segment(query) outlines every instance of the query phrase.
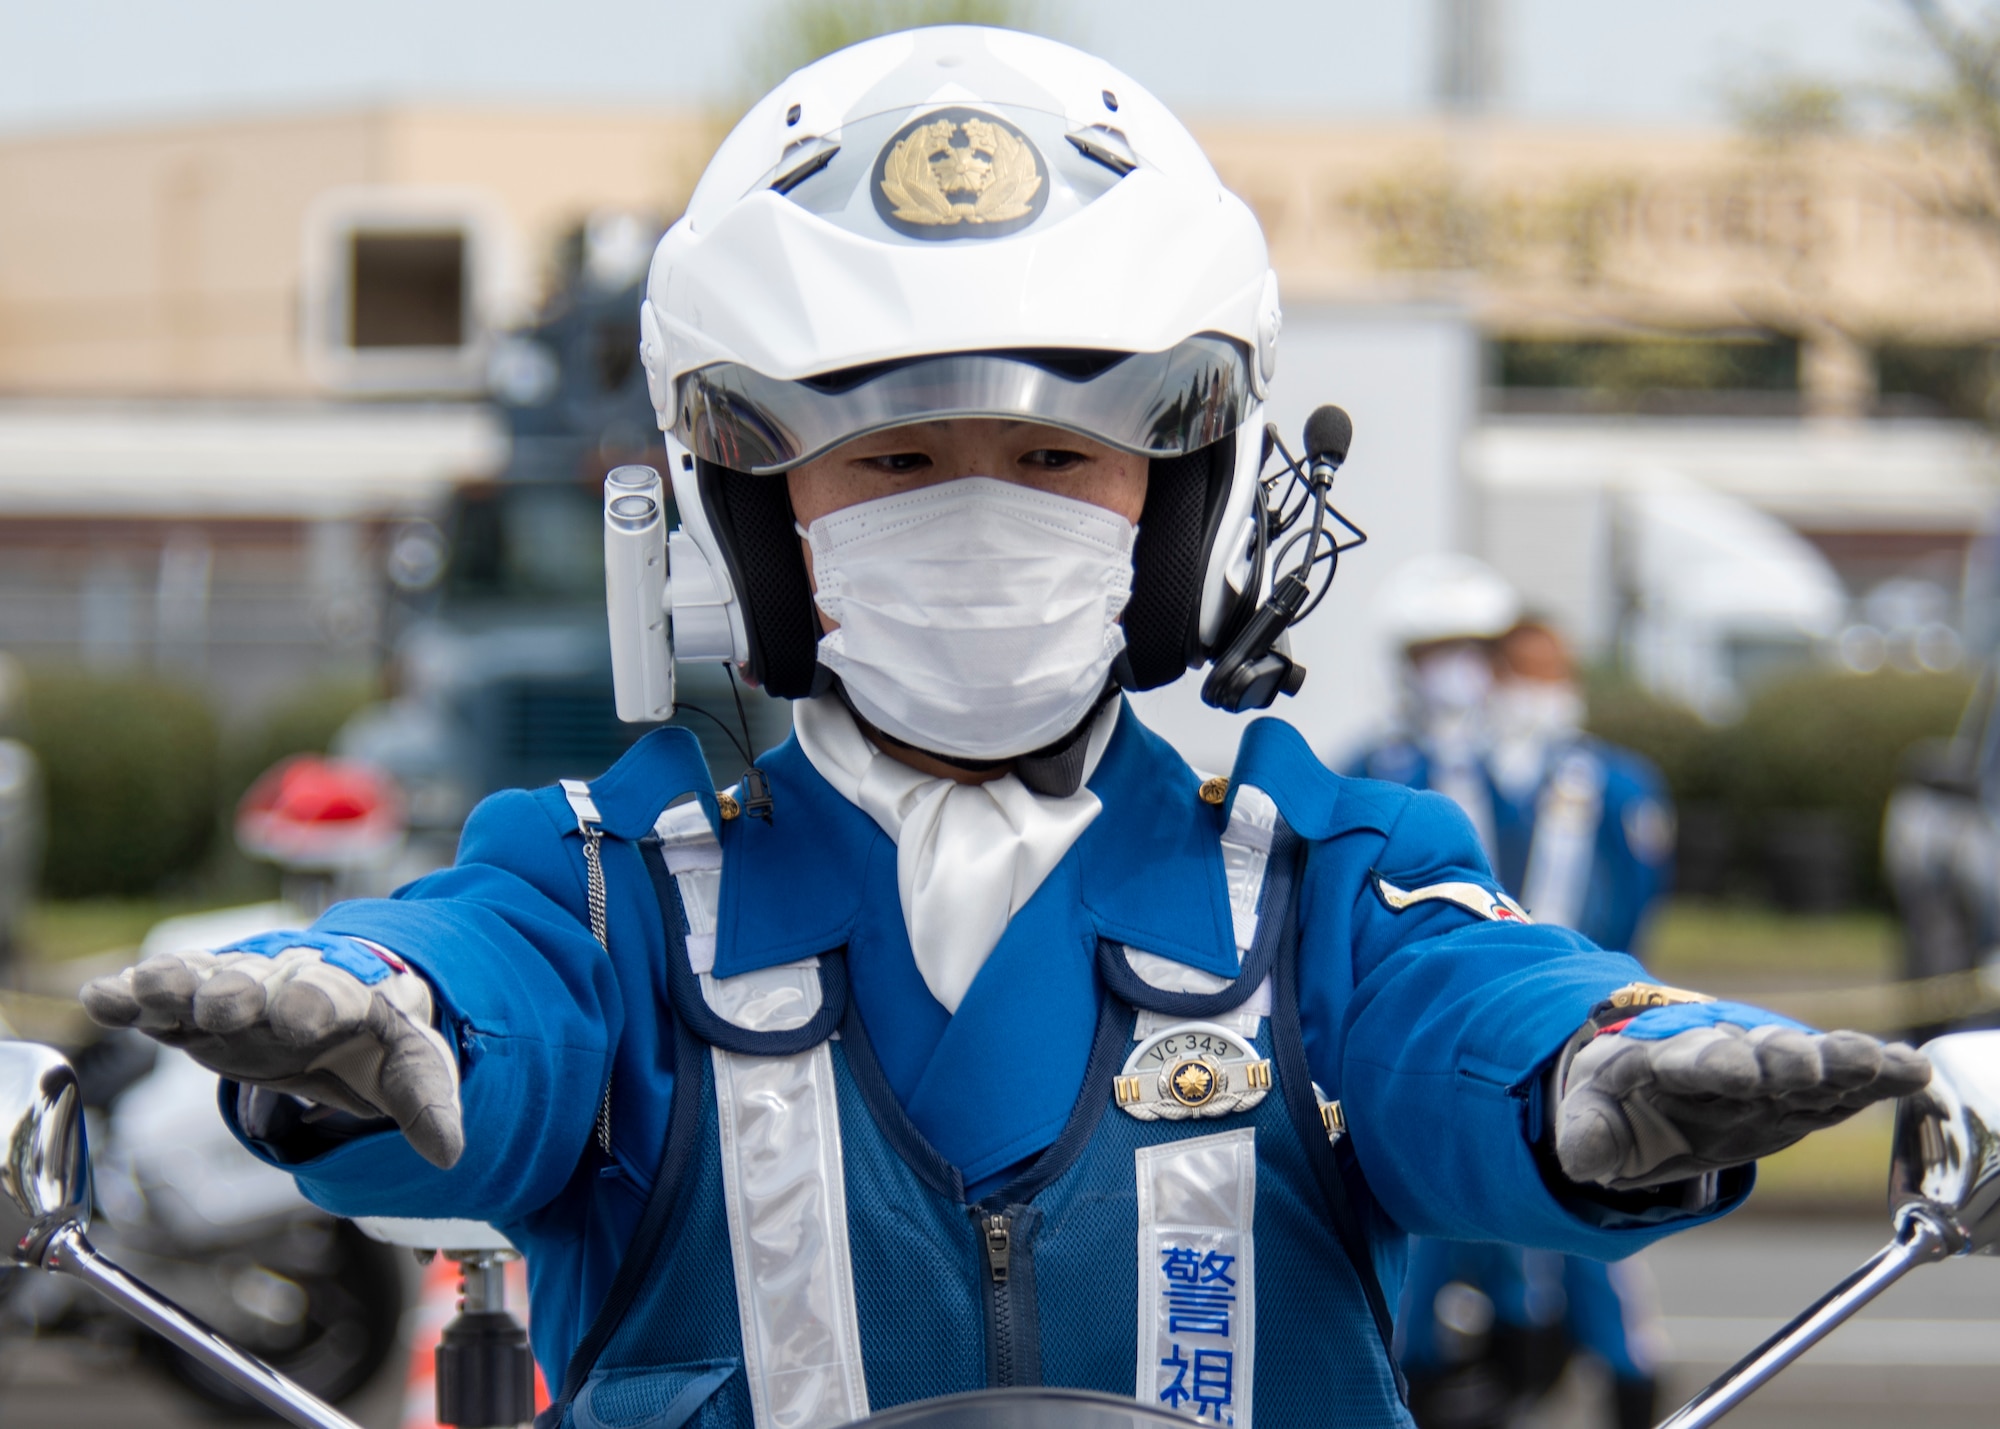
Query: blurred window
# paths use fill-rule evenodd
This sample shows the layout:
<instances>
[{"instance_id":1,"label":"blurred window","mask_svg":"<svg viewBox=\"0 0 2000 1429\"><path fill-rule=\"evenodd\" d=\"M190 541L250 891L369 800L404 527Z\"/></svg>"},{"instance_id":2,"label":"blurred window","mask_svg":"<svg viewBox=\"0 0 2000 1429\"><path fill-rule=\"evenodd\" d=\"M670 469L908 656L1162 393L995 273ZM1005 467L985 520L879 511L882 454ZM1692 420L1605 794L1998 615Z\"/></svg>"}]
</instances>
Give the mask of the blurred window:
<instances>
[{"instance_id":1,"label":"blurred window","mask_svg":"<svg viewBox=\"0 0 2000 1429\"><path fill-rule=\"evenodd\" d=\"M2000 350L1991 344L1911 344L1887 343L1874 349L1879 411L1888 416L1945 417L1985 421L2000 413L2000 403L1996 403L1996 377L2000 377Z\"/></svg>"},{"instance_id":2,"label":"blurred window","mask_svg":"<svg viewBox=\"0 0 2000 1429\"><path fill-rule=\"evenodd\" d=\"M525 483L477 488L459 494L454 514L452 551L445 578L446 599L470 603L562 604L603 601L603 523L600 493L577 483Z\"/></svg>"},{"instance_id":3,"label":"blurred window","mask_svg":"<svg viewBox=\"0 0 2000 1429\"><path fill-rule=\"evenodd\" d=\"M1566 407L1594 410L1691 412L1763 411L1795 406L1800 388L1799 343L1782 335L1740 336L1726 335L1619 339L1500 338L1490 344L1489 373L1505 407L1532 410Z\"/></svg>"},{"instance_id":4,"label":"blurred window","mask_svg":"<svg viewBox=\"0 0 2000 1429\"><path fill-rule=\"evenodd\" d=\"M302 355L314 383L330 391L407 396L477 394L486 388L496 315L501 312L506 221L488 196L476 190L416 185L380 185L331 189L318 196L305 214L300 338Z\"/></svg>"},{"instance_id":5,"label":"blurred window","mask_svg":"<svg viewBox=\"0 0 2000 1429\"><path fill-rule=\"evenodd\" d=\"M356 349L460 346L466 339L466 236L461 230L387 234L355 231L350 239L349 342Z\"/></svg>"},{"instance_id":6,"label":"blurred window","mask_svg":"<svg viewBox=\"0 0 2000 1429\"><path fill-rule=\"evenodd\" d=\"M597 382L596 396L619 393L632 377L639 363L640 330L636 319L606 318L596 322L589 328L590 368Z\"/></svg>"}]
</instances>

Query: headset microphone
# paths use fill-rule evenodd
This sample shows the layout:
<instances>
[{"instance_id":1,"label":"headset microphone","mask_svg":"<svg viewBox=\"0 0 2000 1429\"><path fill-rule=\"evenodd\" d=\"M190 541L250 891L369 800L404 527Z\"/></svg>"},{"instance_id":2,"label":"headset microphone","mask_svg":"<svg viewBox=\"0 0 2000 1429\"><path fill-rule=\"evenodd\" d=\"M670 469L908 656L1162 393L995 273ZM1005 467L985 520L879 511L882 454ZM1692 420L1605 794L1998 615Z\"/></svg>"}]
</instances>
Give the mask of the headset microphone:
<instances>
[{"instance_id":1,"label":"headset microphone","mask_svg":"<svg viewBox=\"0 0 2000 1429\"><path fill-rule=\"evenodd\" d=\"M1346 458L1353 438L1353 422L1348 413L1339 406L1328 404L1318 408L1307 421L1304 431L1305 446L1312 477L1317 481L1323 467L1328 484Z\"/></svg>"},{"instance_id":2,"label":"headset microphone","mask_svg":"<svg viewBox=\"0 0 2000 1429\"><path fill-rule=\"evenodd\" d=\"M1269 540L1284 537L1311 508L1311 525L1280 545L1271 565L1274 575L1271 593L1215 660L1200 693L1205 703L1232 713L1269 707L1281 695L1295 695L1304 683L1306 668L1291 658L1285 637L1287 629L1315 608L1327 590L1340 553L1367 538L1329 506L1327 500L1335 475L1347 457L1353 434L1352 418L1339 406L1323 405L1314 412L1305 427L1306 469L1302 472L1273 429L1268 429L1272 446L1285 458L1286 470L1266 485L1275 485L1286 474L1305 489L1305 499L1286 512L1287 490L1279 490L1276 509L1265 504L1260 515ZM1326 526L1329 516L1359 539L1344 547ZM1304 552L1280 575L1286 556L1303 540ZM1323 560L1329 568L1315 593L1314 573Z\"/></svg>"}]
</instances>

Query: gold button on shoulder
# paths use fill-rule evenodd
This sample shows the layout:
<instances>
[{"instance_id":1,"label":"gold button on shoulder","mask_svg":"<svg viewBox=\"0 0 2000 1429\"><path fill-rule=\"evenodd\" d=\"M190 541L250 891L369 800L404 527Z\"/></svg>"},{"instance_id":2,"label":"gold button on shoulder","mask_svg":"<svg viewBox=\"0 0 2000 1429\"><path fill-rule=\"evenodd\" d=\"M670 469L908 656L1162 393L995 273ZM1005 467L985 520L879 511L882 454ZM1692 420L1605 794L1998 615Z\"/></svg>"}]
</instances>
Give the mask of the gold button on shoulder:
<instances>
[{"instance_id":1,"label":"gold button on shoulder","mask_svg":"<svg viewBox=\"0 0 2000 1429\"><path fill-rule=\"evenodd\" d=\"M727 821L736 819L742 812L740 803L734 794L723 790L717 794L718 811L722 820Z\"/></svg>"},{"instance_id":2,"label":"gold button on shoulder","mask_svg":"<svg viewBox=\"0 0 2000 1429\"><path fill-rule=\"evenodd\" d=\"M1205 802L1214 806L1221 806L1227 799L1230 783L1227 778L1216 776L1204 780L1199 788L1199 797Z\"/></svg>"}]
</instances>

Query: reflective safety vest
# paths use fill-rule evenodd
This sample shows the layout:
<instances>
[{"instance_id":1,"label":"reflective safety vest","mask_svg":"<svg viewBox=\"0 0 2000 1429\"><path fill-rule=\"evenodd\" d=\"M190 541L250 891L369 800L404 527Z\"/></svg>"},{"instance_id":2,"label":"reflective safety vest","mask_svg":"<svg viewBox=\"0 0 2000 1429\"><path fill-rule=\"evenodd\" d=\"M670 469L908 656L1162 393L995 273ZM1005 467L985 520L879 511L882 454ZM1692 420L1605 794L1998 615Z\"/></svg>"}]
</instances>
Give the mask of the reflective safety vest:
<instances>
[{"instance_id":1,"label":"reflective safety vest","mask_svg":"<svg viewBox=\"0 0 2000 1429\"><path fill-rule=\"evenodd\" d=\"M1224 844L1242 966L1233 982L1104 940L1096 953L1101 1008L1081 1093L1060 1136L999 1193L969 1204L959 1172L926 1143L899 1106L848 995L841 953L721 978L711 972L721 851L698 805L670 809L641 848L665 918L677 1061L669 1135L648 1203L605 1303L575 1353L542 1429L826 1429L900 1403L992 1386L1049 1384L1129 1395L1223 1426L1323 1425L1411 1427L1387 1341L1405 1244L1363 1188L1337 1104L1310 1081L1298 1017L1295 885L1304 850L1260 790L1239 786ZM1036 1013L1028 1006L1011 1057L1036 1058ZM1008 1065L993 1066L991 1096L1007 1097Z\"/></svg>"}]
</instances>

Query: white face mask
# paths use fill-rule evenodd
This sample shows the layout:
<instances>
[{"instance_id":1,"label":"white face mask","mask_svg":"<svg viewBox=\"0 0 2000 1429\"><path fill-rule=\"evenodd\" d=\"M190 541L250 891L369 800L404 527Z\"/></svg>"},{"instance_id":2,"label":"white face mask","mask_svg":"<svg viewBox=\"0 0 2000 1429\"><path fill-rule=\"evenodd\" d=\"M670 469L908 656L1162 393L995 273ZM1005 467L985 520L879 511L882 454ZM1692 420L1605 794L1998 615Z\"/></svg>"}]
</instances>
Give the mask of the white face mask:
<instances>
[{"instance_id":1,"label":"white face mask","mask_svg":"<svg viewBox=\"0 0 2000 1429\"><path fill-rule=\"evenodd\" d=\"M1457 648L1428 655L1416 664L1412 671L1412 684L1415 695L1426 713L1433 716L1461 715L1476 709L1483 702L1492 686L1490 661L1477 649Z\"/></svg>"},{"instance_id":2,"label":"white face mask","mask_svg":"<svg viewBox=\"0 0 2000 1429\"><path fill-rule=\"evenodd\" d=\"M1586 710L1582 695L1567 681L1512 679L1496 683L1489 701L1490 717L1498 737L1546 742L1575 734L1581 727Z\"/></svg>"},{"instance_id":3,"label":"white face mask","mask_svg":"<svg viewBox=\"0 0 2000 1429\"><path fill-rule=\"evenodd\" d=\"M1073 730L1096 703L1125 640L1118 619L1130 595L1135 527L1117 514L1093 504L986 477L971 477L854 505L815 520L808 531L819 608L840 626L819 640L819 661L838 674L855 709L885 733L920 748L975 759L1005 759L1046 746Z\"/></svg>"}]
</instances>

